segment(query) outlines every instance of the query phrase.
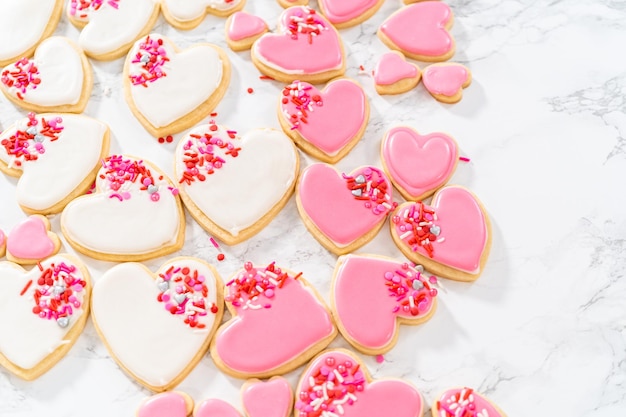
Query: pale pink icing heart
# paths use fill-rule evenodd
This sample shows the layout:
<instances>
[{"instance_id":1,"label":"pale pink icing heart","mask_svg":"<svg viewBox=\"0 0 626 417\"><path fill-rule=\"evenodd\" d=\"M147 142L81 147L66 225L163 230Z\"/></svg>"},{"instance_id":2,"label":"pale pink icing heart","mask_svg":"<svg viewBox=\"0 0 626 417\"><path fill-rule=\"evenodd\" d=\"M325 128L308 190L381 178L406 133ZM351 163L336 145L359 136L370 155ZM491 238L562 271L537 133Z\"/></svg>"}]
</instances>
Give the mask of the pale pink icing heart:
<instances>
[{"instance_id":1,"label":"pale pink icing heart","mask_svg":"<svg viewBox=\"0 0 626 417\"><path fill-rule=\"evenodd\" d=\"M431 287L428 275L420 272L408 264L383 258L363 256L349 255L340 259L340 264L335 276L333 291L334 310L338 321L342 325L348 339L369 349L386 349L390 346L396 333L396 317L419 321L430 315L434 308L434 298L437 294L437 290Z\"/></svg>"},{"instance_id":2,"label":"pale pink icing heart","mask_svg":"<svg viewBox=\"0 0 626 417\"><path fill-rule=\"evenodd\" d=\"M380 0L320 0L320 5L323 9L325 15L332 24L339 24L347 22L351 20L356 19L373 8L376 7Z\"/></svg>"},{"instance_id":3,"label":"pale pink icing heart","mask_svg":"<svg viewBox=\"0 0 626 417\"><path fill-rule=\"evenodd\" d=\"M442 133L433 133L425 135L420 135L412 129L407 127L394 127L383 138L382 155L386 169L394 183L415 199L419 199L440 187L447 181L454 171L458 160L458 150L456 142L448 136Z\"/></svg>"},{"instance_id":4,"label":"pale pink icing heart","mask_svg":"<svg viewBox=\"0 0 626 417\"><path fill-rule=\"evenodd\" d=\"M407 78L414 78L418 76L418 70L416 66L407 62L402 55L394 52L390 52L383 55L378 62L376 67L374 70L374 80L377 85L390 85Z\"/></svg>"},{"instance_id":5,"label":"pale pink icing heart","mask_svg":"<svg viewBox=\"0 0 626 417\"><path fill-rule=\"evenodd\" d=\"M379 417L383 416L404 417L421 417L423 413L423 404L420 393L411 385L401 380L382 380L371 382L367 381L363 369L355 358L346 351L334 351L330 350L315 358L301 377L296 394L296 416L300 412L313 412L325 404L328 410L344 417ZM314 389L309 383L315 382L315 387L319 387L324 383L329 390L329 385L342 391L339 395L320 402L317 396L313 393ZM356 389L351 394L348 390L349 385L354 385Z\"/></svg>"},{"instance_id":6,"label":"pale pink icing heart","mask_svg":"<svg viewBox=\"0 0 626 417\"><path fill-rule=\"evenodd\" d=\"M466 67L460 64L450 63L452 64L441 64L428 66L423 73L423 80L425 88L432 94L448 96L454 96L458 91L462 89L469 79L469 72Z\"/></svg>"},{"instance_id":7,"label":"pale pink icing heart","mask_svg":"<svg viewBox=\"0 0 626 417\"><path fill-rule=\"evenodd\" d=\"M185 397L178 393L174 392L167 392L165 393L155 395L146 400L140 407L137 413L137 417L187 417L187 403Z\"/></svg>"},{"instance_id":8,"label":"pale pink icing heart","mask_svg":"<svg viewBox=\"0 0 626 417\"><path fill-rule=\"evenodd\" d=\"M384 182L388 198L381 207L366 200L357 198L347 186L347 179L329 165L323 164L313 164L305 169L301 176L298 189L298 194L303 210L318 229L322 233L339 246L346 246L373 229L385 219L389 209L393 206L391 199L391 187L383 172L373 167L363 167L351 173L349 177L355 179L361 175L367 176L375 176L379 182Z\"/></svg>"},{"instance_id":9,"label":"pale pink icing heart","mask_svg":"<svg viewBox=\"0 0 626 417\"><path fill-rule=\"evenodd\" d=\"M413 250L437 262L465 272L474 274L480 272L480 262L488 240L488 232L486 220L479 203L471 193L462 187L451 186L442 188L434 197L430 207L424 205L425 210L433 210L436 214L437 219L428 218L420 220L418 215L421 203L414 203L402 206L394 216L391 226L402 241ZM431 229L434 227L439 230L427 245L417 244L412 240L416 239L408 220L415 217L415 222L422 221L428 222Z\"/></svg>"},{"instance_id":10,"label":"pale pink icing heart","mask_svg":"<svg viewBox=\"0 0 626 417\"><path fill-rule=\"evenodd\" d=\"M380 31L400 49L414 55L436 58L450 54L454 47L454 41L445 26L452 20L452 12L446 3L438 1L425 1L406 6L391 16L380 26Z\"/></svg>"},{"instance_id":11,"label":"pale pink icing heart","mask_svg":"<svg viewBox=\"0 0 626 417\"><path fill-rule=\"evenodd\" d=\"M492 403L479 394L468 388L454 388L444 392L435 403L434 409L440 413L435 417L453 417L460 416L479 417L483 416L488 417L505 417Z\"/></svg>"},{"instance_id":12,"label":"pale pink icing heart","mask_svg":"<svg viewBox=\"0 0 626 417\"><path fill-rule=\"evenodd\" d=\"M232 15L230 19L230 24L228 28L228 36L232 41L237 41L252 37L266 31L268 27L265 21L259 17L245 12L239 11Z\"/></svg>"},{"instance_id":13,"label":"pale pink icing heart","mask_svg":"<svg viewBox=\"0 0 626 417\"><path fill-rule=\"evenodd\" d=\"M283 377L277 377L266 382L258 381L246 385L242 394L242 402L248 417L286 417L290 414L293 394L289 383Z\"/></svg>"},{"instance_id":14,"label":"pale pink icing heart","mask_svg":"<svg viewBox=\"0 0 626 417\"><path fill-rule=\"evenodd\" d=\"M31 216L13 228L10 233L7 240L7 250L14 258L35 260L36 259L44 259L54 254L56 248L54 243L48 235L46 225L40 216Z\"/></svg>"},{"instance_id":15,"label":"pale pink icing heart","mask_svg":"<svg viewBox=\"0 0 626 417\"><path fill-rule=\"evenodd\" d=\"M297 88L299 92L298 96L283 96L281 103L282 115L288 123L295 127L303 138L328 155L335 155L345 146L351 142L366 122L367 106L367 98L362 88L357 84L347 79L341 79L330 82L322 92L310 84L303 82L295 82L283 90L289 92ZM309 103L306 122L300 122L290 116L301 111L301 106L294 99Z\"/></svg>"},{"instance_id":16,"label":"pale pink icing heart","mask_svg":"<svg viewBox=\"0 0 626 417\"><path fill-rule=\"evenodd\" d=\"M194 417L242 417L240 413L231 405L221 400L217 399L211 399L203 401L201 404L200 403L194 412Z\"/></svg>"}]
</instances>

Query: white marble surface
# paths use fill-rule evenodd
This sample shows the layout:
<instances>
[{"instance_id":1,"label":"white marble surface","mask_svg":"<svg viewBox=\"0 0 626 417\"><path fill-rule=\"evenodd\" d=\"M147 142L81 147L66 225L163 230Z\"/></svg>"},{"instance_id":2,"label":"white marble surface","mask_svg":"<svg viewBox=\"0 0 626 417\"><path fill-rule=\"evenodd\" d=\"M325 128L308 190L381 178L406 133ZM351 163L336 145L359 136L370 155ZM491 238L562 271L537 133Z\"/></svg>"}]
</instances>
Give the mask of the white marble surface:
<instances>
[{"instance_id":1,"label":"white marble surface","mask_svg":"<svg viewBox=\"0 0 626 417\"><path fill-rule=\"evenodd\" d=\"M469 66L474 79L462 102L452 106L439 104L421 87L398 97L378 97L370 77L359 73L359 64L369 71L386 48L374 35L379 23L401 5L399 0L388 0L373 18L358 27L341 31L348 54L348 75L362 83L372 102L371 122L360 144L336 166L345 172L361 164L379 164L379 146L383 132L397 124L408 124L422 132L445 131L454 136L471 163L460 165L451 182L469 187L487 206L493 225L493 248L484 273L474 285L445 281L437 314L423 326L402 328L398 345L386 356L383 364L364 358L375 376L399 376L414 382L429 404L438 392L450 386L469 385L486 394L511 416L623 416L626 411L626 215L626 102L626 69L623 53L626 40L626 3L617 0L521 1L504 0L452 1L458 52L453 59ZM0 416L129 416L149 393L118 370L90 323L68 356L40 379L27 383L0 369ZM294 270L302 270L328 300L330 276L337 258L320 247L303 226L292 199L270 226L244 244L224 248L227 260L216 265L225 278L248 260L260 263L276 260ZM113 134L113 149L150 158L171 174L173 145L159 145L131 115L121 90L122 59L109 63L94 63L95 87L86 113L110 124ZM218 109L218 121L240 131L263 126L279 127L274 104L282 85L259 79L247 53L228 52L234 67L232 85ZM243 382L220 374L207 355L178 388L198 400L218 396L240 408L239 389ZM188 32L175 31L160 18L155 30L170 37L184 47L206 39L224 47L224 19L208 16L200 27ZM16 180L0 175L0 228L6 231L23 216L13 197ZM204 231L188 217L187 241L181 253L215 260L216 252ZM385 229L361 251L401 258ZM274 27L281 9L273 0L248 1L247 10L261 15ZM0 96L0 124L5 127L22 114ZM78 31L64 18L55 33L77 39ZM87 261L96 280L112 263ZM300 370L287 375L294 386ZM340 336L331 346L348 346ZM165 260L159 259L147 263L154 268ZM54 230L59 231L58 216L52 220Z\"/></svg>"}]
</instances>

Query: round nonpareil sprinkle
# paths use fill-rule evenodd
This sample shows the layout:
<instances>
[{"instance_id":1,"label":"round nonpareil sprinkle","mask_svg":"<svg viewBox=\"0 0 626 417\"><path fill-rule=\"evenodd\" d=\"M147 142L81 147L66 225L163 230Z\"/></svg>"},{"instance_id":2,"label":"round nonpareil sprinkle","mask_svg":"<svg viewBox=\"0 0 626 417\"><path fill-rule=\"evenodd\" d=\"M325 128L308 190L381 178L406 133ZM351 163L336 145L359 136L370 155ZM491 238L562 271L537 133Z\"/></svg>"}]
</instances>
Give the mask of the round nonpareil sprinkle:
<instances>
[{"instance_id":1,"label":"round nonpareil sprinkle","mask_svg":"<svg viewBox=\"0 0 626 417\"><path fill-rule=\"evenodd\" d=\"M154 82L161 78L166 76L164 67L169 60L165 47L163 45L163 40L159 38L153 39L148 35L143 42L139 43L139 50L131 61L132 65L132 71L129 76L131 83L135 86L140 85L144 87L148 87L150 83Z\"/></svg>"},{"instance_id":2,"label":"round nonpareil sprinkle","mask_svg":"<svg viewBox=\"0 0 626 417\"><path fill-rule=\"evenodd\" d=\"M437 289L432 288L432 284L437 282L436 277L426 275L421 266L412 266L407 263L403 263L401 268L393 271L387 271L384 275L385 285L388 289L389 295L395 298L397 303L393 310L394 313L399 312L416 316L427 313L430 309L432 305L432 300L438 293Z\"/></svg>"},{"instance_id":3,"label":"round nonpareil sprinkle","mask_svg":"<svg viewBox=\"0 0 626 417\"><path fill-rule=\"evenodd\" d=\"M351 176L342 174L348 188L355 199L363 201L366 208L371 210L374 215L385 215L397 207L397 203L392 201L392 198L388 191L390 187L381 170L371 167L367 167L359 172L357 175Z\"/></svg>"},{"instance_id":4,"label":"round nonpareil sprinkle","mask_svg":"<svg viewBox=\"0 0 626 417\"><path fill-rule=\"evenodd\" d=\"M441 229L436 223L437 219L437 215L434 210L421 202L418 202L405 208L397 215L391 218L398 232L400 239L404 240L412 247L413 251L417 251L419 247L423 247L429 257L433 257L434 251L433 242L441 243L445 241L445 237L441 236Z\"/></svg>"},{"instance_id":5,"label":"round nonpareil sprinkle","mask_svg":"<svg viewBox=\"0 0 626 417\"><path fill-rule=\"evenodd\" d=\"M291 104L294 108L292 112L284 108L285 116L292 127L292 130L297 129L303 123L308 123L309 114L313 112L316 107L323 106L323 101L321 95L316 93L311 94L311 92L316 91L312 85L306 82L294 81L293 83L284 87L282 94L283 94L282 102L283 106Z\"/></svg>"},{"instance_id":6,"label":"round nonpareil sprinkle","mask_svg":"<svg viewBox=\"0 0 626 417\"><path fill-rule=\"evenodd\" d=\"M34 113L28 113L28 122L19 124L15 133L7 139L3 139L0 143L5 149L7 154L11 157L9 167L15 166L20 167L24 161L36 161L40 155L45 153L45 143L57 141L64 128L62 124L63 121L61 117L55 117L47 119L43 117L39 120Z\"/></svg>"}]
</instances>

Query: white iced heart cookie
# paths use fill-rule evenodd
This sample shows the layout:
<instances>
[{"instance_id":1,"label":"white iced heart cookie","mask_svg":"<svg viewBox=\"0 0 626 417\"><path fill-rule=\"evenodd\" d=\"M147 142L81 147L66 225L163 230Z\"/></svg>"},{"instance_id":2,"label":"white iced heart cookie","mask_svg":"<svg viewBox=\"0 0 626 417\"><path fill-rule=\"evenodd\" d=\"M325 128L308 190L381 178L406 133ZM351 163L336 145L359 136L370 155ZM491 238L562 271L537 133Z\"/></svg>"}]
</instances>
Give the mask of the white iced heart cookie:
<instances>
[{"instance_id":1,"label":"white iced heart cookie","mask_svg":"<svg viewBox=\"0 0 626 417\"><path fill-rule=\"evenodd\" d=\"M210 44L198 44L180 52L173 43L160 34L151 34L135 43L128 54L124 67L124 85L126 99L134 115L149 133L156 137L177 133L198 123L214 109L222 98L230 82L230 63L225 52L218 47Z\"/></svg>"},{"instance_id":2,"label":"white iced heart cookie","mask_svg":"<svg viewBox=\"0 0 626 417\"><path fill-rule=\"evenodd\" d=\"M114 155L105 159L97 175L94 194L82 196L69 203L62 213L61 224L62 231L69 244L79 252L98 259L114 261L135 261L148 259L171 253L181 248L184 242L185 221L178 191L167 177L152 164L147 161L123 155Z\"/></svg>"},{"instance_id":3,"label":"white iced heart cookie","mask_svg":"<svg viewBox=\"0 0 626 417\"><path fill-rule=\"evenodd\" d=\"M109 144L109 129L107 125L97 120L88 117L71 114L43 114L37 115L30 113L27 118L17 121L0 134L0 170L9 176L19 177L16 192L17 202L25 212L32 214L52 214L60 212L71 200L85 193L93 181L101 160L108 154Z\"/></svg>"},{"instance_id":4,"label":"white iced heart cookie","mask_svg":"<svg viewBox=\"0 0 626 417\"><path fill-rule=\"evenodd\" d=\"M0 66L4 66L22 57L30 57L39 43L53 33L60 19L63 8L63 0L1 0L0 5Z\"/></svg>"},{"instance_id":5,"label":"white iced heart cookie","mask_svg":"<svg viewBox=\"0 0 626 417\"><path fill-rule=\"evenodd\" d=\"M152 0L67 0L67 15L71 22L76 26L82 29L78 43L88 56L96 59L111 60L123 56L137 39L147 34L154 25L159 15L159 3Z\"/></svg>"},{"instance_id":6,"label":"white iced heart cookie","mask_svg":"<svg viewBox=\"0 0 626 417\"><path fill-rule=\"evenodd\" d=\"M192 29L200 24L207 14L223 17L230 15L235 12L240 10L244 7L246 0L160 0L165 19L173 26L179 29L187 30Z\"/></svg>"},{"instance_id":7,"label":"white iced heart cookie","mask_svg":"<svg viewBox=\"0 0 626 417\"><path fill-rule=\"evenodd\" d=\"M175 154L175 175L178 180L182 199L192 215L206 230L228 244L238 243L261 231L284 206L292 194L299 166L298 154L291 140L280 131L272 129L255 129L238 138L235 132L213 123L196 127L180 141Z\"/></svg>"},{"instance_id":8,"label":"white iced heart cookie","mask_svg":"<svg viewBox=\"0 0 626 417\"><path fill-rule=\"evenodd\" d=\"M115 266L100 278L94 288L92 307L92 317L97 330L112 355L121 367L141 384L154 391L165 391L178 384L206 353L211 339L221 320L223 312L223 301L221 281L215 269L203 261L193 258L176 258L167 262L154 274L139 263L126 263Z\"/></svg>"},{"instance_id":9,"label":"white iced heart cookie","mask_svg":"<svg viewBox=\"0 0 626 417\"><path fill-rule=\"evenodd\" d=\"M27 380L35 379L55 365L71 348L81 333L88 316L91 285L88 271L78 260L70 255L57 255L42 262L28 272L12 262L0 262L0 334L0 364L16 375Z\"/></svg>"},{"instance_id":10,"label":"white iced heart cookie","mask_svg":"<svg viewBox=\"0 0 626 417\"><path fill-rule=\"evenodd\" d=\"M28 110L39 112L51 111L56 112L81 113L85 108L90 96L93 84L93 79L91 67L84 53L69 39L62 37L51 37L42 42L37 48L32 59L22 58L2 69L0 77L0 89L10 101L16 105Z\"/></svg>"}]
</instances>

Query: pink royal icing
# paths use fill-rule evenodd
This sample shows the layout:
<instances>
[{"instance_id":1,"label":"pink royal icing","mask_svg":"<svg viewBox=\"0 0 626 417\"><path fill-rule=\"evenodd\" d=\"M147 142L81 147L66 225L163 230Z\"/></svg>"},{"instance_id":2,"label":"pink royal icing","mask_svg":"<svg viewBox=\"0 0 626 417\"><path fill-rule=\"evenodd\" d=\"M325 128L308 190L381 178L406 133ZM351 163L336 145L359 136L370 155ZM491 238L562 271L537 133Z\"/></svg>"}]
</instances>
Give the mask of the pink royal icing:
<instances>
[{"instance_id":1,"label":"pink royal icing","mask_svg":"<svg viewBox=\"0 0 626 417\"><path fill-rule=\"evenodd\" d=\"M217 399L208 399L199 404L194 412L194 417L242 417L240 413L232 406L224 401Z\"/></svg>"},{"instance_id":2,"label":"pink royal icing","mask_svg":"<svg viewBox=\"0 0 626 417\"><path fill-rule=\"evenodd\" d=\"M45 222L38 216L31 216L13 228L9 234L7 241L7 250L13 257L21 259L44 259L54 254L56 249L55 244L48 235L48 231Z\"/></svg>"},{"instance_id":3,"label":"pink royal icing","mask_svg":"<svg viewBox=\"0 0 626 417\"><path fill-rule=\"evenodd\" d=\"M289 383L283 377L275 377L266 382L258 381L246 385L242 393L242 401L248 417L286 417L290 415L293 394Z\"/></svg>"},{"instance_id":4,"label":"pink royal icing","mask_svg":"<svg viewBox=\"0 0 626 417\"><path fill-rule=\"evenodd\" d=\"M455 417L459 416L468 417L504 417L504 415L500 412L486 399L474 391L470 388L456 388L444 392L436 402L435 407L440 413L434 417Z\"/></svg>"},{"instance_id":5,"label":"pink royal icing","mask_svg":"<svg viewBox=\"0 0 626 417\"><path fill-rule=\"evenodd\" d=\"M324 10L324 14L332 24L338 24L346 22L355 19L357 19L371 8L376 7L380 0L320 0L321 6Z\"/></svg>"},{"instance_id":6,"label":"pink royal icing","mask_svg":"<svg viewBox=\"0 0 626 417\"><path fill-rule=\"evenodd\" d=\"M384 54L378 62L374 71L374 80L377 85L391 85L404 79L417 77L418 73L417 67L407 62L402 55L394 52L391 52Z\"/></svg>"},{"instance_id":7,"label":"pink royal icing","mask_svg":"<svg viewBox=\"0 0 626 417\"><path fill-rule=\"evenodd\" d=\"M423 80L425 88L432 94L435 94L447 96L453 96L468 82L469 73L466 67L460 64L449 64L430 65L423 71Z\"/></svg>"},{"instance_id":8,"label":"pink royal icing","mask_svg":"<svg viewBox=\"0 0 626 417\"><path fill-rule=\"evenodd\" d=\"M175 392L167 392L152 396L142 404L137 413L137 417L187 417L187 402L184 396Z\"/></svg>"},{"instance_id":9,"label":"pink royal icing","mask_svg":"<svg viewBox=\"0 0 626 417\"><path fill-rule=\"evenodd\" d=\"M237 41L252 37L264 32L268 29L266 22L262 18L245 12L240 11L233 14L230 19L230 24L228 28L228 38L234 41Z\"/></svg>"}]
</instances>

